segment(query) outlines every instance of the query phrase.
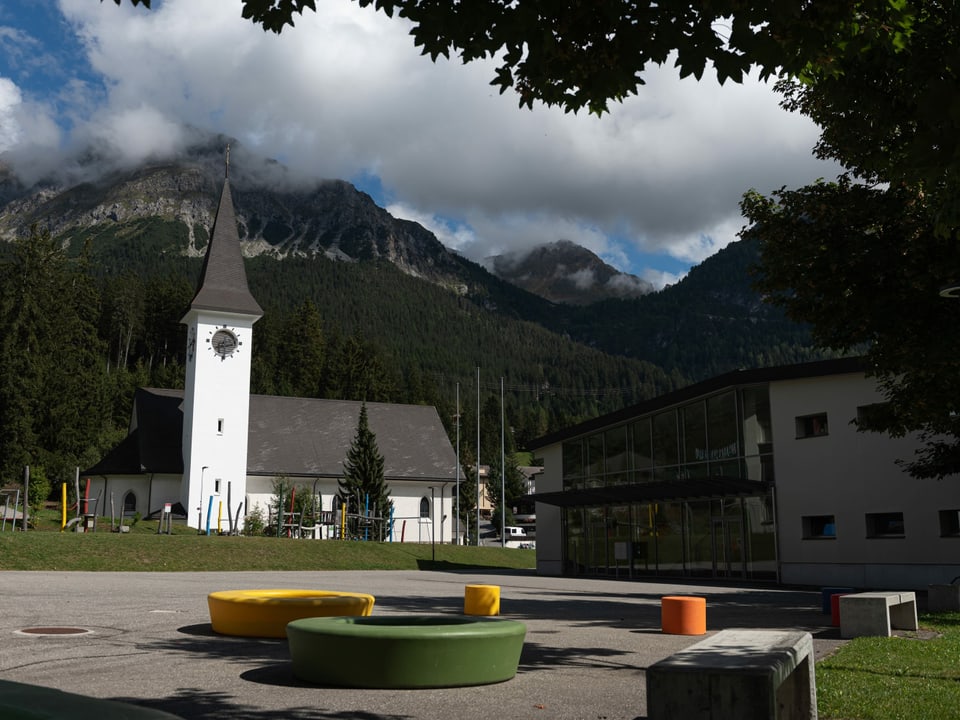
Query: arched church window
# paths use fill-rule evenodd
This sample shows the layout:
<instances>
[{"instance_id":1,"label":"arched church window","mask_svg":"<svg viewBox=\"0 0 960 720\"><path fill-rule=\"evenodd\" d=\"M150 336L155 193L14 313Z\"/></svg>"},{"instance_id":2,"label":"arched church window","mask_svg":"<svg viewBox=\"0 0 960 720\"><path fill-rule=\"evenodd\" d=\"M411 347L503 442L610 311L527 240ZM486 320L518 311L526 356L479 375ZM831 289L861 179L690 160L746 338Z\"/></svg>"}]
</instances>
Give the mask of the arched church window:
<instances>
[{"instance_id":1,"label":"arched church window","mask_svg":"<svg viewBox=\"0 0 960 720\"><path fill-rule=\"evenodd\" d=\"M427 497L423 497L420 502L420 518L430 518L430 503Z\"/></svg>"},{"instance_id":2,"label":"arched church window","mask_svg":"<svg viewBox=\"0 0 960 720\"><path fill-rule=\"evenodd\" d=\"M137 506L137 499L135 493L131 491L128 491L123 498L123 509L124 513L132 513L136 512Z\"/></svg>"}]
</instances>

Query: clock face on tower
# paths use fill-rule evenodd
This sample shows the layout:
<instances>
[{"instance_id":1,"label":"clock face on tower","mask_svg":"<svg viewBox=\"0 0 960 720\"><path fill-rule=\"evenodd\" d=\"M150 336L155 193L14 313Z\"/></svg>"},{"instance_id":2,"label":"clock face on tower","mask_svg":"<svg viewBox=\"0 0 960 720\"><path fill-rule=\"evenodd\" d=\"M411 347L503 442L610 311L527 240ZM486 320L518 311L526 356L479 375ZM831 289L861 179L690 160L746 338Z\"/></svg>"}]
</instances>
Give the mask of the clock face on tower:
<instances>
[{"instance_id":1,"label":"clock face on tower","mask_svg":"<svg viewBox=\"0 0 960 720\"><path fill-rule=\"evenodd\" d=\"M225 326L212 332L208 341L215 356L223 360L234 355L238 350L241 343L235 330Z\"/></svg>"}]
</instances>

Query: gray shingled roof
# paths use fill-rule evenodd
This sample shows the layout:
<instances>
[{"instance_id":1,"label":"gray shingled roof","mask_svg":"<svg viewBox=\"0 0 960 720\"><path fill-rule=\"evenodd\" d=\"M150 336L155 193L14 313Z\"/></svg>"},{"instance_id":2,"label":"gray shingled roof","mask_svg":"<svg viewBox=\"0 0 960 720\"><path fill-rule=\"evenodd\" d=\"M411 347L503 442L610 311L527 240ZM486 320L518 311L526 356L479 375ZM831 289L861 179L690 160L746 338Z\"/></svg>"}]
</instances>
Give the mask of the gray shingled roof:
<instances>
[{"instance_id":1,"label":"gray shingled roof","mask_svg":"<svg viewBox=\"0 0 960 720\"><path fill-rule=\"evenodd\" d=\"M248 448L248 474L270 476L341 477L348 449L355 436L362 402L254 395L250 398L250 422ZM456 456L435 408L428 406L367 403L368 421L384 460L385 478L432 481L456 480ZM181 445L183 390L139 388L136 393L131 433L96 465L81 474L87 475L138 474L144 472L177 474L183 472Z\"/></svg>"},{"instance_id":2,"label":"gray shingled roof","mask_svg":"<svg viewBox=\"0 0 960 720\"><path fill-rule=\"evenodd\" d=\"M262 317L263 311L249 290L241 251L236 218L230 188L229 179L225 179L223 188L200 278L198 290L190 306L192 310L200 310L237 313Z\"/></svg>"},{"instance_id":3,"label":"gray shingled roof","mask_svg":"<svg viewBox=\"0 0 960 720\"><path fill-rule=\"evenodd\" d=\"M343 461L355 436L362 402L281 397L257 395L251 397L248 457L248 473L270 475L282 474L338 477L343 475ZM384 460L386 479L454 480L456 471L456 456L435 408L429 406L367 403L368 422Z\"/></svg>"}]
</instances>

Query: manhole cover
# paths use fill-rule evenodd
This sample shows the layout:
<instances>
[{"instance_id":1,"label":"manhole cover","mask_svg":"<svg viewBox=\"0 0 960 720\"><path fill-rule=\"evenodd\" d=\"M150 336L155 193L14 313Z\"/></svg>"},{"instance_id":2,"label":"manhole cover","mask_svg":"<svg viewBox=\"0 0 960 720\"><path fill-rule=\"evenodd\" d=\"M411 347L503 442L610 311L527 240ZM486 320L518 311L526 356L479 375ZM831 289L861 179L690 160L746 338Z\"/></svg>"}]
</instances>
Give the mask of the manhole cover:
<instances>
[{"instance_id":1,"label":"manhole cover","mask_svg":"<svg viewBox=\"0 0 960 720\"><path fill-rule=\"evenodd\" d=\"M90 629L71 627L33 627L15 631L20 634L49 636L70 635L79 635L92 633Z\"/></svg>"}]
</instances>

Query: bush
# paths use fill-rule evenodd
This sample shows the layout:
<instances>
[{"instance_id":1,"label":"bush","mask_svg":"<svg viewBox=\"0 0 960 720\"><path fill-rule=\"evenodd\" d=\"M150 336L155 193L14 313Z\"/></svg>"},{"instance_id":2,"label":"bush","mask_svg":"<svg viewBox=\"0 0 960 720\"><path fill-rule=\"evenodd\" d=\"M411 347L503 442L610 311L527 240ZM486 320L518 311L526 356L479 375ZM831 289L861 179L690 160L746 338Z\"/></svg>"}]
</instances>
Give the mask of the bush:
<instances>
[{"instance_id":1,"label":"bush","mask_svg":"<svg viewBox=\"0 0 960 720\"><path fill-rule=\"evenodd\" d=\"M30 466L29 488L28 501L31 514L35 514L42 510L46 501L50 495L51 491L51 484L46 474L45 469L41 466Z\"/></svg>"},{"instance_id":2,"label":"bush","mask_svg":"<svg viewBox=\"0 0 960 720\"><path fill-rule=\"evenodd\" d=\"M243 534L249 536L257 536L264 534L265 524L263 511L258 503L245 517Z\"/></svg>"}]
</instances>

